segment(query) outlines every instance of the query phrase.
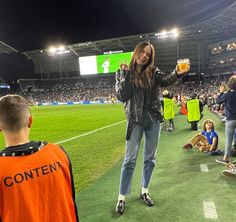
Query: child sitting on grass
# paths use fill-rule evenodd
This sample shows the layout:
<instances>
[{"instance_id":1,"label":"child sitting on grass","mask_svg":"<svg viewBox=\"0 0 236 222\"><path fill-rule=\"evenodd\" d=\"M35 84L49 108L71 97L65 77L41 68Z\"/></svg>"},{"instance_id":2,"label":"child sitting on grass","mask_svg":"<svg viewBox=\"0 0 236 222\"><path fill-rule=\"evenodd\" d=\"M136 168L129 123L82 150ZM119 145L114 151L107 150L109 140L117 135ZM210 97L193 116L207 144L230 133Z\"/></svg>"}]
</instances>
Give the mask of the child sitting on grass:
<instances>
[{"instance_id":1,"label":"child sitting on grass","mask_svg":"<svg viewBox=\"0 0 236 222\"><path fill-rule=\"evenodd\" d=\"M209 152L214 151L217 149L218 145L218 135L216 131L214 129L214 123L212 120L208 119L206 120L205 120L203 124L203 128L202 132L194 136L188 143L183 146L183 148L187 149L191 149L195 144L200 151Z\"/></svg>"}]
</instances>

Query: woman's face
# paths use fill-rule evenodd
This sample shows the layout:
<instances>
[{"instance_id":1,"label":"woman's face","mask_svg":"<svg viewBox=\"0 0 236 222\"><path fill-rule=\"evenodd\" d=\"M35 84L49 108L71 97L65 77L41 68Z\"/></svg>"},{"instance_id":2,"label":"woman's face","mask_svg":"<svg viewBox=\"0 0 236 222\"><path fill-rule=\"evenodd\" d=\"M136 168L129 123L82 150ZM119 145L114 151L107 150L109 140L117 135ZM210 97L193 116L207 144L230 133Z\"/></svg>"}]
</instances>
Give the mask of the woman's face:
<instances>
[{"instance_id":1,"label":"woman's face","mask_svg":"<svg viewBox=\"0 0 236 222\"><path fill-rule=\"evenodd\" d=\"M149 62L151 55L151 50L150 46L146 45L148 46L143 47L145 48L140 52L141 53L137 55L136 61L139 66L143 66L147 64Z\"/></svg>"}]
</instances>

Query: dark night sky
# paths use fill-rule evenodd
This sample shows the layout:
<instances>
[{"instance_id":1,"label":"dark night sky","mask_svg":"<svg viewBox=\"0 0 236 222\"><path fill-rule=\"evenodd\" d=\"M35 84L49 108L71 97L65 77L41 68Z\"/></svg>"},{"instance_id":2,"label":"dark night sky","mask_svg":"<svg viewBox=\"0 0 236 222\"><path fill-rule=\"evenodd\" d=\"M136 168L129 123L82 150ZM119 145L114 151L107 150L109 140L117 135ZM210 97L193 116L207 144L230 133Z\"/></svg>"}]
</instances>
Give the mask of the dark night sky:
<instances>
[{"instance_id":1,"label":"dark night sky","mask_svg":"<svg viewBox=\"0 0 236 222\"><path fill-rule=\"evenodd\" d=\"M30 0L32 1L24 0L17 1L9 0L1 0L0 9L0 40L13 47L21 52L38 49L46 48L52 43L58 43L71 44L81 42L99 40L130 35L160 31L165 27L169 28L188 25L204 20L216 14L223 8L231 4L235 0L137 0L69 0L63 1L57 0ZM6 72L7 68L3 69L3 55L0 55L0 76L5 76L5 80L11 79L13 74L15 79L23 75L27 75L29 71L23 71L22 64L16 67L17 72L12 70L8 76L1 74Z\"/></svg>"}]
</instances>

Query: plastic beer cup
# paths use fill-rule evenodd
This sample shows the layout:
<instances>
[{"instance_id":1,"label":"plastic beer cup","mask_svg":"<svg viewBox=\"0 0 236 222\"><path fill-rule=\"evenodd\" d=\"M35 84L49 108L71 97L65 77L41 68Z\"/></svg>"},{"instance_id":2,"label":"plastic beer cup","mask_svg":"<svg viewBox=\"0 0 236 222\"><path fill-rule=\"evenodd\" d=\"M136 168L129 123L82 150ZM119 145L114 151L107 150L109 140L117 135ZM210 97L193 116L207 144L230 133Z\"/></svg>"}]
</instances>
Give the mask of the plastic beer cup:
<instances>
[{"instance_id":1,"label":"plastic beer cup","mask_svg":"<svg viewBox=\"0 0 236 222\"><path fill-rule=\"evenodd\" d=\"M188 70L188 68L190 64L190 60L188 59L180 59L177 61L179 69L181 72L187 72Z\"/></svg>"}]
</instances>

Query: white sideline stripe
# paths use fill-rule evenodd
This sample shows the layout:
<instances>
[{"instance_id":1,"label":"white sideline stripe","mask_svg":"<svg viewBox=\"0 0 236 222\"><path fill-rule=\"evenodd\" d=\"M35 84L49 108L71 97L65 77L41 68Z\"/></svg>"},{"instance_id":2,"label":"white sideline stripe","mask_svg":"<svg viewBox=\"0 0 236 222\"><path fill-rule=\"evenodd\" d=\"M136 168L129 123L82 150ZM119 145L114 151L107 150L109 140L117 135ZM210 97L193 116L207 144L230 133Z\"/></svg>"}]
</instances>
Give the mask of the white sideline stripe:
<instances>
[{"instance_id":1,"label":"white sideline stripe","mask_svg":"<svg viewBox=\"0 0 236 222\"><path fill-rule=\"evenodd\" d=\"M110 125L108 125L104 127L99 128L95 130L82 134L68 139L61 141L55 143L57 144L61 144L75 139L89 135L102 130L108 128L109 128L116 125L120 124L126 121L127 120L124 120Z\"/></svg>"},{"instance_id":2,"label":"white sideline stripe","mask_svg":"<svg viewBox=\"0 0 236 222\"><path fill-rule=\"evenodd\" d=\"M217 211L216 210L215 204L212 200L212 202L203 201L203 205L204 213L205 218L210 219L218 219Z\"/></svg>"},{"instance_id":3,"label":"white sideline stripe","mask_svg":"<svg viewBox=\"0 0 236 222\"><path fill-rule=\"evenodd\" d=\"M207 164L200 164L200 168L202 172L208 172L209 170Z\"/></svg>"}]
</instances>

